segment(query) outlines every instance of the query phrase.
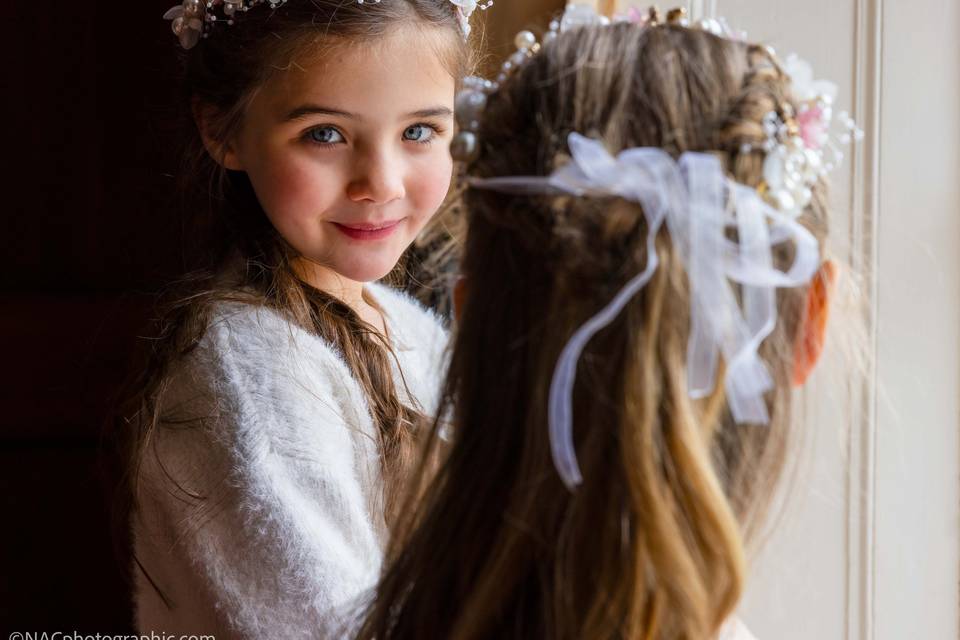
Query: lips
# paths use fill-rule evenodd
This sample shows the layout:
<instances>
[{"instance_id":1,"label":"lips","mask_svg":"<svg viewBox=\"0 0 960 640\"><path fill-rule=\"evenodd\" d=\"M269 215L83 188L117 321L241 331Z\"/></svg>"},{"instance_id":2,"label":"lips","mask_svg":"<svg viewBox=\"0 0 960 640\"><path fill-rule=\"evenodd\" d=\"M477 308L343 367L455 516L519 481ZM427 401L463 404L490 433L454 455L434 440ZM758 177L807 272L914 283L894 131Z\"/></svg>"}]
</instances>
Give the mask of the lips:
<instances>
[{"instance_id":1,"label":"lips","mask_svg":"<svg viewBox=\"0 0 960 640\"><path fill-rule=\"evenodd\" d=\"M342 233L348 237L355 240L379 240L390 236L399 226L402 220L394 220L392 221L384 221L377 223L338 223L334 222L333 225Z\"/></svg>"}]
</instances>

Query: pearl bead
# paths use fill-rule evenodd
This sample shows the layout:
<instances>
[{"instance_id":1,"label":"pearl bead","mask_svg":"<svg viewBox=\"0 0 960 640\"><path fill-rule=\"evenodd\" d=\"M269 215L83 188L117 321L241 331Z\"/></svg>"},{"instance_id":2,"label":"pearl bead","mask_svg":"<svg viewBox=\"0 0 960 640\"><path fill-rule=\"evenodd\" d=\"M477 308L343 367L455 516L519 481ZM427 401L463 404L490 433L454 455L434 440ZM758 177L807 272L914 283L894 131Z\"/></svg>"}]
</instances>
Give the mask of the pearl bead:
<instances>
[{"instance_id":1,"label":"pearl bead","mask_svg":"<svg viewBox=\"0 0 960 640\"><path fill-rule=\"evenodd\" d=\"M697 25L700 29L718 36L723 36L723 28L718 20L711 18L707 18L699 21Z\"/></svg>"},{"instance_id":2,"label":"pearl bead","mask_svg":"<svg viewBox=\"0 0 960 640\"><path fill-rule=\"evenodd\" d=\"M795 211L796 207L796 202L791 194L784 190L778 190L773 195L774 199L778 207L781 211L789 213Z\"/></svg>"},{"instance_id":3,"label":"pearl bead","mask_svg":"<svg viewBox=\"0 0 960 640\"><path fill-rule=\"evenodd\" d=\"M536 38L534 34L527 30L519 32L516 36L514 42L518 50L519 49L531 49L535 43L536 45Z\"/></svg>"},{"instance_id":4,"label":"pearl bead","mask_svg":"<svg viewBox=\"0 0 960 640\"><path fill-rule=\"evenodd\" d=\"M455 104L455 111L457 122L462 127L466 127L477 120L485 107L487 103L487 97L484 93L473 90L467 90L462 92L456 97Z\"/></svg>"},{"instance_id":5,"label":"pearl bead","mask_svg":"<svg viewBox=\"0 0 960 640\"><path fill-rule=\"evenodd\" d=\"M562 18L560 25L560 31L567 31L571 29L594 24L599 21L595 10L591 5L575 4L569 4Z\"/></svg>"},{"instance_id":6,"label":"pearl bead","mask_svg":"<svg viewBox=\"0 0 960 640\"><path fill-rule=\"evenodd\" d=\"M784 182L785 166L782 158L775 154L770 154L764 159L763 172L764 180L771 190L778 190L783 186Z\"/></svg>"},{"instance_id":7,"label":"pearl bead","mask_svg":"<svg viewBox=\"0 0 960 640\"><path fill-rule=\"evenodd\" d=\"M459 161L468 162L473 160L478 156L479 148L477 137L473 132L460 132L454 139L451 144L450 151L453 158Z\"/></svg>"}]
</instances>

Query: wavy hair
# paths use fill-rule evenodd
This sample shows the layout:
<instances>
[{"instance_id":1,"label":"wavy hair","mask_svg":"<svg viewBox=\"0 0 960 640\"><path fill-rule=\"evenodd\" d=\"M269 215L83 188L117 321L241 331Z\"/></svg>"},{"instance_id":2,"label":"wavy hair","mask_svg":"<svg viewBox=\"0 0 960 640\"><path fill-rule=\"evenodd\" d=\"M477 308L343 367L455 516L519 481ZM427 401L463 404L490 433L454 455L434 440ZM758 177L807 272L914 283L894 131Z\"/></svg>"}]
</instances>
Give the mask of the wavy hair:
<instances>
[{"instance_id":1,"label":"wavy hair","mask_svg":"<svg viewBox=\"0 0 960 640\"><path fill-rule=\"evenodd\" d=\"M472 67L472 45L464 41L455 7L446 0L385 0L361 4L351 0L291 0L273 10L262 6L241 15L232 26L217 27L193 49L181 52L183 75L181 79L179 144L184 160L178 175L185 244L185 275L164 292L144 365L130 382L113 434L125 465L114 524L123 529L136 509L143 459L157 455L155 432L174 420L164 414L163 400L175 368L193 351L205 333L218 303L237 302L273 309L306 330L324 338L338 350L366 396L378 436L384 475L384 506L389 524L397 504L395 489L414 459L413 435L420 424L428 424L419 407L405 406L390 370L393 353L386 338L342 301L303 282L296 271L297 254L271 225L245 173L226 171L207 151L194 117L198 108L205 110L207 134L216 142L230 141L241 129L249 105L259 87L303 56L323 55L338 47L360 46L403 27L438 31L437 53L454 78L460 78ZM171 491L183 491L177 478L170 477Z\"/></svg>"},{"instance_id":2,"label":"wavy hair","mask_svg":"<svg viewBox=\"0 0 960 640\"><path fill-rule=\"evenodd\" d=\"M665 228L655 238L660 267L646 287L583 351L573 392L575 440L584 482L574 493L566 490L552 464L546 402L554 366L569 336L647 264L645 218L639 205L614 198L530 197L467 189L462 270L467 283L441 410L451 424L438 420L427 451L443 460L435 477L425 466L389 552L387 567L358 631L360 640L431 638L701 640L714 637L741 597L745 578L744 539L766 510L791 442L791 374L809 286L777 291L778 324L759 351L776 383L767 396L770 426L736 424L726 403L722 367L710 397L692 400L687 391L686 359L691 296L684 268ZM563 33L517 71L490 99L480 126L481 153L467 169L474 176L546 175L568 160L566 139L572 131L603 139L611 152L631 147L660 147L676 157L685 151L714 152L735 181L755 187L762 182L763 115L792 103L788 78L767 48L673 25L645 28L623 24ZM798 219L823 244L828 234L824 184L815 185L813 200ZM773 262L782 269L792 262L793 246L777 247ZM444 427L454 435L449 445L438 435Z\"/></svg>"}]
</instances>

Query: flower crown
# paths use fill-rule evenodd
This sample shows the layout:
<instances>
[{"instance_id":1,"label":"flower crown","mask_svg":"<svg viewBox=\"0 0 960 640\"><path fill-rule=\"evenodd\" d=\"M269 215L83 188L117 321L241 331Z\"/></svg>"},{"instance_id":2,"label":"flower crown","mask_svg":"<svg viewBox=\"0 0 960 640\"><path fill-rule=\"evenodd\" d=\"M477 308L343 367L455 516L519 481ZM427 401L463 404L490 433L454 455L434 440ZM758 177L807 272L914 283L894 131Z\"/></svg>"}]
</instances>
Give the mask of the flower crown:
<instances>
[{"instance_id":1,"label":"flower crown","mask_svg":"<svg viewBox=\"0 0 960 640\"><path fill-rule=\"evenodd\" d=\"M757 189L732 181L715 154L685 151L677 160L661 148L630 148L611 156L602 141L571 132L568 138L570 161L546 176L466 177L467 187L523 196L543 194L579 197L617 197L640 204L647 226L647 264L617 294L573 333L559 355L551 380L548 402L549 437L554 464L565 485L573 491L582 482L573 433L573 391L580 357L592 337L615 320L633 297L643 290L659 266L655 237L665 225L687 275L690 291L690 335L687 347L687 394L692 398L709 397L714 388L721 355L726 366L724 383L730 414L739 424L770 424L765 394L774 388L775 382L758 351L777 324L776 288L808 286L823 259L817 240L797 219L812 198L812 186L843 159L839 147L864 136L846 113L840 116L843 133L830 133L835 84L814 80L810 65L791 55L783 68L790 76L799 108L784 103L765 116L763 183ZM460 130L450 147L455 159L468 162L479 156L478 123L489 98L516 68L542 49L532 32L524 31L515 36L517 51L504 63L495 81L467 77L456 99L456 117ZM545 45L565 30L626 20L649 28L664 24L703 29L721 37L744 41L745 34L733 31L722 19L706 19L691 26L683 9L668 11L665 21L657 9L606 18L587 5L571 4L543 38ZM781 270L774 259L774 247L789 242L794 246L791 267ZM740 152L753 153L753 146L745 145Z\"/></svg>"},{"instance_id":2,"label":"flower crown","mask_svg":"<svg viewBox=\"0 0 960 640\"><path fill-rule=\"evenodd\" d=\"M763 125L767 138L760 150L766 153L763 171L764 179L758 190L768 203L796 218L811 201L813 184L839 166L845 156L841 148L864 135L847 112L840 112L836 122L833 116L833 105L837 92L835 83L814 79L812 67L796 55L790 55L782 65L791 82L799 110L786 103L764 116ZM456 101L459 132L450 147L455 159L468 162L474 159L479 149L477 137L480 116L486 105L488 96L495 92L513 71L539 52L541 45L531 31L521 31L515 38L516 51L502 66L494 81L473 76L465 79ZM542 44L547 45L559 34L578 27L628 22L647 27L654 27L666 24L700 29L732 40L745 41L746 33L733 30L723 18L708 18L691 23L684 8L670 10L665 16L655 7L644 13L634 8L611 18L598 14L591 5L572 3L567 6L561 18L551 22ZM745 144L740 150L744 154L758 149Z\"/></svg>"},{"instance_id":3,"label":"flower crown","mask_svg":"<svg viewBox=\"0 0 960 640\"><path fill-rule=\"evenodd\" d=\"M271 9L277 9L289 0L183 0L181 4L174 6L163 15L164 19L171 20L171 27L181 46L187 50L193 48L203 38L209 37L210 32L214 25L224 22L228 25L233 25L235 16L248 11L259 5L268 4ZM471 33L470 18L477 9L485 10L493 6L493 0L481 3L476 0L448 0L456 7L461 29L466 39ZM356 0L358 4L378 4L382 0ZM216 9L222 9L218 17Z\"/></svg>"}]
</instances>

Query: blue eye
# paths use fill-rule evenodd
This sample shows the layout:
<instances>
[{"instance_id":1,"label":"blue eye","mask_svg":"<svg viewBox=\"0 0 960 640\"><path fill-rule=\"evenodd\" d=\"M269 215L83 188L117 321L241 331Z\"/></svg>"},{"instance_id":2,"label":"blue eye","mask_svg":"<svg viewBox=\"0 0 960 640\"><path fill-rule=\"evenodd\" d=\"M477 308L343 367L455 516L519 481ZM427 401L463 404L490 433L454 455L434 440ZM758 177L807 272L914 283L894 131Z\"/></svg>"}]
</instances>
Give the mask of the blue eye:
<instances>
[{"instance_id":1,"label":"blue eye","mask_svg":"<svg viewBox=\"0 0 960 640\"><path fill-rule=\"evenodd\" d=\"M404 140L422 143L429 143L433 138L437 131L432 127L422 124L418 124L409 127L404 131L403 136Z\"/></svg>"},{"instance_id":2,"label":"blue eye","mask_svg":"<svg viewBox=\"0 0 960 640\"><path fill-rule=\"evenodd\" d=\"M322 145L331 145L341 143L345 141L341 133L336 129L332 127L318 127L308 131L307 136L308 140L314 143Z\"/></svg>"}]
</instances>

